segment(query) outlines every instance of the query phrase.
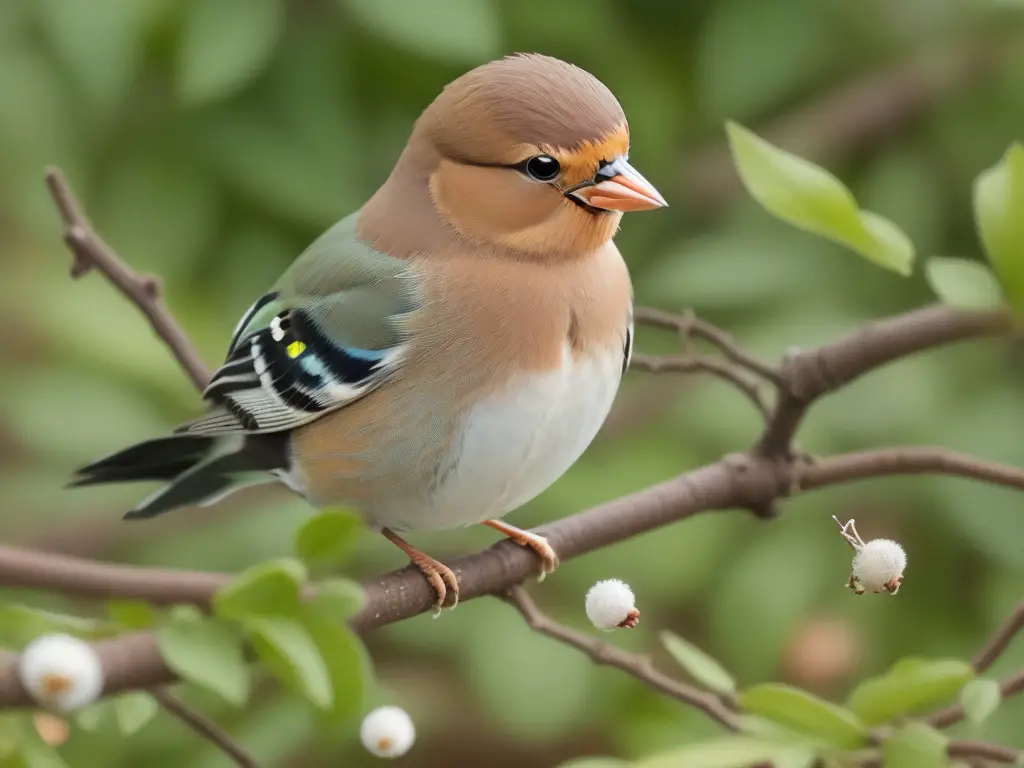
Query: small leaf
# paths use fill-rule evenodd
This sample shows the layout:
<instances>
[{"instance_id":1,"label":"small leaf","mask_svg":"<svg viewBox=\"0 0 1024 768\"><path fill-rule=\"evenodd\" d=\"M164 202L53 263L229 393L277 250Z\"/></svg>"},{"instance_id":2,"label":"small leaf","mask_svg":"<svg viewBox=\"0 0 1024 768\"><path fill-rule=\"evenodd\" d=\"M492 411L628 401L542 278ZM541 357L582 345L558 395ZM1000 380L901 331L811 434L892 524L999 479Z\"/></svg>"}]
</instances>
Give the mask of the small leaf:
<instances>
[{"instance_id":1,"label":"small leaf","mask_svg":"<svg viewBox=\"0 0 1024 768\"><path fill-rule=\"evenodd\" d=\"M11 603L0 605L0 647L9 647L19 649L43 634L60 633L72 635L85 639L100 639L117 634L118 627L111 623L43 610L20 604Z\"/></svg>"},{"instance_id":2,"label":"small leaf","mask_svg":"<svg viewBox=\"0 0 1024 768\"><path fill-rule=\"evenodd\" d=\"M334 698L329 671L310 633L297 621L284 618L264 616L260 617L251 617L244 622L255 650L260 658L276 676L318 707L326 710L332 706Z\"/></svg>"},{"instance_id":3,"label":"small leaf","mask_svg":"<svg viewBox=\"0 0 1024 768\"><path fill-rule=\"evenodd\" d=\"M831 745L843 749L854 749L869 745L867 729L854 714L843 708L818 698L798 688L779 684L765 684L748 688L739 695L740 706L746 711L769 719L799 733L827 740Z\"/></svg>"},{"instance_id":4,"label":"small leaf","mask_svg":"<svg viewBox=\"0 0 1024 768\"><path fill-rule=\"evenodd\" d=\"M359 518L348 512L328 510L309 519L298 531L295 541L295 551L297 556L311 568L336 566L344 562L354 547L362 524Z\"/></svg>"},{"instance_id":5,"label":"small leaf","mask_svg":"<svg viewBox=\"0 0 1024 768\"><path fill-rule=\"evenodd\" d=\"M359 584L353 581L345 579L330 579L317 583L315 595L307 603L308 608L313 612L338 622L342 622L360 611L365 603L365 592Z\"/></svg>"},{"instance_id":6,"label":"small leaf","mask_svg":"<svg viewBox=\"0 0 1024 768\"><path fill-rule=\"evenodd\" d=\"M945 768L948 764L946 749L947 739L943 734L922 723L910 723L893 734L883 742L882 751L886 768Z\"/></svg>"},{"instance_id":7,"label":"small leaf","mask_svg":"<svg viewBox=\"0 0 1024 768\"><path fill-rule=\"evenodd\" d=\"M970 310L993 309L1003 305L1004 301L998 281L990 269L980 263L961 258L931 257L926 264L926 274L929 284L940 299L951 306Z\"/></svg>"},{"instance_id":8,"label":"small leaf","mask_svg":"<svg viewBox=\"0 0 1024 768\"><path fill-rule=\"evenodd\" d=\"M661 631L659 636L663 645L676 661L694 680L716 693L731 694L736 691L736 683L730 674L714 659L691 643L669 631Z\"/></svg>"},{"instance_id":9,"label":"small leaf","mask_svg":"<svg viewBox=\"0 0 1024 768\"><path fill-rule=\"evenodd\" d=\"M80 729L92 733L98 732L106 725L108 718L113 716L114 712L113 699L103 699L86 706L74 713L75 722Z\"/></svg>"},{"instance_id":10,"label":"small leaf","mask_svg":"<svg viewBox=\"0 0 1024 768\"><path fill-rule=\"evenodd\" d=\"M243 572L216 594L213 601L215 612L223 618L239 619L251 615L293 615L298 611L300 600L299 590L306 577L305 569L297 560L279 559L265 562L252 567Z\"/></svg>"},{"instance_id":11,"label":"small leaf","mask_svg":"<svg viewBox=\"0 0 1024 768\"><path fill-rule=\"evenodd\" d=\"M848 706L866 724L870 726L885 722L902 715L912 714L945 704L954 697L975 674L970 664L959 660L932 660L917 658L906 658L898 662L884 675L866 680L856 687L849 697Z\"/></svg>"},{"instance_id":12,"label":"small leaf","mask_svg":"<svg viewBox=\"0 0 1024 768\"><path fill-rule=\"evenodd\" d=\"M180 96L188 104L195 105L223 98L237 92L264 70L270 60L284 29L285 9L282 0L201 0L188 3L178 52L177 67L177 85Z\"/></svg>"},{"instance_id":13,"label":"small leaf","mask_svg":"<svg viewBox=\"0 0 1024 768\"><path fill-rule=\"evenodd\" d=\"M151 721L158 711L159 707L155 699L148 693L137 691L120 695L113 700L114 709L119 727L123 735L128 736L135 733Z\"/></svg>"},{"instance_id":14,"label":"small leaf","mask_svg":"<svg viewBox=\"0 0 1024 768\"><path fill-rule=\"evenodd\" d=\"M419 0L390 0L386 4L376 0L344 0L344 6L358 23L400 46L417 54L462 63L481 62L493 57L500 49L500 23L494 3L490 0L432 0L426 3Z\"/></svg>"},{"instance_id":15,"label":"small leaf","mask_svg":"<svg viewBox=\"0 0 1024 768\"><path fill-rule=\"evenodd\" d=\"M783 761L789 766L809 766L816 756L813 748L808 745L787 743L776 740L737 735L714 739L689 745L679 749L639 760L632 764L634 768L749 768L752 764L770 761Z\"/></svg>"},{"instance_id":16,"label":"small leaf","mask_svg":"<svg viewBox=\"0 0 1024 768\"><path fill-rule=\"evenodd\" d=\"M851 192L835 177L825 170L797 156L779 149L737 123L728 122L726 128L735 163L746 189L764 208L777 217L803 230L825 237L848 247L876 264L905 276L910 274L914 255L913 244L895 224L874 213L860 210Z\"/></svg>"},{"instance_id":17,"label":"small leaf","mask_svg":"<svg viewBox=\"0 0 1024 768\"><path fill-rule=\"evenodd\" d=\"M327 715L334 722L342 721L361 712L365 695L372 678L370 657L358 636L337 620L308 611L304 623L305 629L316 646L327 670L334 699L329 706Z\"/></svg>"},{"instance_id":18,"label":"small leaf","mask_svg":"<svg viewBox=\"0 0 1024 768\"><path fill-rule=\"evenodd\" d=\"M200 620L178 619L159 629L157 639L161 654L168 666L184 679L219 695L236 706L243 706L248 699L250 687L249 671L245 661L241 635L234 627L224 621L209 618Z\"/></svg>"},{"instance_id":19,"label":"small leaf","mask_svg":"<svg viewBox=\"0 0 1024 768\"><path fill-rule=\"evenodd\" d=\"M968 683L961 692L961 702L967 719L972 723L979 724L985 720L998 709L1002 699L1001 691L998 682L988 679L977 679Z\"/></svg>"},{"instance_id":20,"label":"small leaf","mask_svg":"<svg viewBox=\"0 0 1024 768\"><path fill-rule=\"evenodd\" d=\"M132 629L146 629L156 624L157 612L150 604L142 601L116 600L107 603L107 611L113 620L124 627Z\"/></svg>"},{"instance_id":21,"label":"small leaf","mask_svg":"<svg viewBox=\"0 0 1024 768\"><path fill-rule=\"evenodd\" d=\"M1012 144L998 163L977 176L974 187L974 215L979 234L987 256L1000 280L1004 292L1016 310L1024 309L1024 218L1019 214L1024 208L1024 145Z\"/></svg>"},{"instance_id":22,"label":"small leaf","mask_svg":"<svg viewBox=\"0 0 1024 768\"><path fill-rule=\"evenodd\" d=\"M22 745L20 754L26 768L70 768L60 756L57 751L40 740L36 734L32 738L28 738Z\"/></svg>"}]
</instances>

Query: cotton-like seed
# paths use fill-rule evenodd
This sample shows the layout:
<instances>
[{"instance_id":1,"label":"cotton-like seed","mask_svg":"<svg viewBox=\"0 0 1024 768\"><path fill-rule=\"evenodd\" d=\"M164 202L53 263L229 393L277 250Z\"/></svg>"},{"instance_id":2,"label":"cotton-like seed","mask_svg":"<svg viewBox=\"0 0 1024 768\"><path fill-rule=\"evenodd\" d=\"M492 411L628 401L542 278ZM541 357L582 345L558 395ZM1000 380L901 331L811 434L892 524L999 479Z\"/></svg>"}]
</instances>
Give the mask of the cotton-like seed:
<instances>
[{"instance_id":1,"label":"cotton-like seed","mask_svg":"<svg viewBox=\"0 0 1024 768\"><path fill-rule=\"evenodd\" d=\"M617 628L634 628L639 621L640 613L635 606L635 596L628 585L617 579L602 580L593 585L587 593L585 601L586 614L595 627L602 630L611 630Z\"/></svg>"},{"instance_id":2,"label":"cotton-like seed","mask_svg":"<svg viewBox=\"0 0 1024 768\"><path fill-rule=\"evenodd\" d=\"M876 593L884 591L895 593L901 583L907 560L905 552L898 542L886 539L878 539L866 542L853 558L853 579L868 592Z\"/></svg>"},{"instance_id":3,"label":"cotton-like seed","mask_svg":"<svg viewBox=\"0 0 1024 768\"><path fill-rule=\"evenodd\" d=\"M373 755L384 758L396 758L406 754L415 742L415 727L409 715L398 706L382 706L368 713L362 723L360 733L362 744Z\"/></svg>"},{"instance_id":4,"label":"cotton-like seed","mask_svg":"<svg viewBox=\"0 0 1024 768\"><path fill-rule=\"evenodd\" d=\"M62 634L51 634L39 637L25 648L18 661L18 674L23 687L37 703L47 708L66 712L83 707L95 701L101 694L104 682L104 674L100 658L89 644L75 637Z\"/></svg>"}]
</instances>

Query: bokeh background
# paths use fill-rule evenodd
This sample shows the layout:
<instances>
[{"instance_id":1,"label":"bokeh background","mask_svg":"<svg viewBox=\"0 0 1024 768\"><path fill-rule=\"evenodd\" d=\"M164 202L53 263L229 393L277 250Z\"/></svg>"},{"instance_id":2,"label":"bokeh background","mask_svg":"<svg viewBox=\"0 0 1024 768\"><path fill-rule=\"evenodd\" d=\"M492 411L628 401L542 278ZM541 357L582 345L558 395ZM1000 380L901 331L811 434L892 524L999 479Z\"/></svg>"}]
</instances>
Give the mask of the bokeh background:
<instances>
[{"instance_id":1,"label":"bokeh background","mask_svg":"<svg viewBox=\"0 0 1024 768\"><path fill-rule=\"evenodd\" d=\"M2 0L0 14L0 536L5 541L122 562L232 571L288 550L290 536L310 510L284 492L258 489L209 510L180 512L143 525L124 524L119 514L143 492L135 487L69 492L61 486L75 465L171 427L197 411L197 396L145 323L98 275L71 282L56 215L41 183L44 165L63 166L103 235L138 269L163 275L170 305L211 364L219 360L238 315L324 227L359 205L385 179L416 117L443 85L472 66L511 51L541 51L581 64L613 88L630 118L635 163L672 203L667 211L627 217L619 241L634 273L638 302L672 310L690 306L768 358L834 338L868 320L931 300L921 274L905 280L769 217L742 192L724 149L723 120L736 119L782 146L825 165L851 186L863 206L891 218L911 235L920 254L978 256L969 203L972 179L1024 133L1024 3L954 0L728 0L621 2L608 0ZM612 641L662 657L655 630L672 628L718 656L746 683L783 679L835 697L905 654L968 656L1020 598L1024 574L1024 496L957 480L905 477L845 487L790 501L780 521L761 523L742 511L705 515L569 563L532 593L559 619L583 627L583 593L597 578L622 577L636 590L644 622ZM705 718L528 631L515 613L495 600L478 600L436 621L421 616L368 637L382 687L376 696L408 708L421 731L408 765L552 766L580 754L640 755L712 732ZM820 454L898 443L938 443L1024 466L1021 382L1011 350L1002 344L975 344L916 357L872 375L817 406L798 437L802 448ZM760 426L747 402L715 381L632 373L599 441L562 481L511 519L526 527L629 492L748 445ZM318 730L306 706L268 682L245 712L198 700L272 766L369 765L352 725L328 733ZM71 765L219 767L223 757L166 718L126 741L75 735L65 752ZM845 588L850 556L829 515L856 518L865 537L897 537L910 553L906 584L897 597L854 598ZM491 544L494 533L482 528L413 539L442 559ZM367 533L349 571L360 577L401 565L401 553ZM1024 708L1008 706L982 730L985 736L1024 747ZM669 350L670 340L641 331L639 349ZM1022 645L996 671L1024 663ZM56 604L85 615L93 606Z\"/></svg>"}]
</instances>

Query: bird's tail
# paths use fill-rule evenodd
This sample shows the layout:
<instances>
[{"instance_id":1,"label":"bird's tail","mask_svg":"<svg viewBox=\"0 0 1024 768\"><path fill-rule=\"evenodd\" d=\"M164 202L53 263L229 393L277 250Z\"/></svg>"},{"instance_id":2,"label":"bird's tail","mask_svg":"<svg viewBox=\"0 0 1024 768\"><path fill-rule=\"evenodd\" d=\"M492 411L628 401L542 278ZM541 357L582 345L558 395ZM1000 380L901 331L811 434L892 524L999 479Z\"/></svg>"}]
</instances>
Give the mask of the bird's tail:
<instances>
[{"instance_id":1,"label":"bird's tail","mask_svg":"<svg viewBox=\"0 0 1024 768\"><path fill-rule=\"evenodd\" d=\"M177 508L191 505L206 506L245 486L274 481L273 471L287 469L287 433L254 435L224 435L216 436L184 434L158 438L137 444L80 468L70 482L69 487L126 482L162 480L167 483L125 515L126 519L149 518Z\"/></svg>"}]
</instances>

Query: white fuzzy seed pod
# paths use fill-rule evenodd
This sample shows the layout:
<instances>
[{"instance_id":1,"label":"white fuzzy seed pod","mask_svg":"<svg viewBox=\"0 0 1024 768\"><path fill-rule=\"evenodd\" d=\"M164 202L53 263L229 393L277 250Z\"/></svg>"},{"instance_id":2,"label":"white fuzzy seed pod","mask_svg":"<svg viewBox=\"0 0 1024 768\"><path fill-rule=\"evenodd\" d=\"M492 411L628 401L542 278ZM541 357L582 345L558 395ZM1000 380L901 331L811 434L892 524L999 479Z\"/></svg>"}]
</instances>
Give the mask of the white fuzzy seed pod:
<instances>
[{"instance_id":1,"label":"white fuzzy seed pod","mask_svg":"<svg viewBox=\"0 0 1024 768\"><path fill-rule=\"evenodd\" d=\"M638 622L640 614L635 605L635 596L628 585L617 579L608 579L595 583L587 593L585 601L586 614L596 628L607 631L617 628L634 628Z\"/></svg>"},{"instance_id":2,"label":"white fuzzy seed pod","mask_svg":"<svg viewBox=\"0 0 1024 768\"><path fill-rule=\"evenodd\" d=\"M415 742L415 727L409 715L398 706L382 706L368 713L362 723L360 733L361 740L366 750L377 757L388 758L396 758L406 754Z\"/></svg>"},{"instance_id":3,"label":"white fuzzy seed pod","mask_svg":"<svg viewBox=\"0 0 1024 768\"><path fill-rule=\"evenodd\" d=\"M906 566L906 553L898 542L886 539L878 539L866 542L854 557L852 569L854 578L867 592L876 593L889 590L887 585L896 584L901 580Z\"/></svg>"},{"instance_id":4,"label":"white fuzzy seed pod","mask_svg":"<svg viewBox=\"0 0 1024 768\"><path fill-rule=\"evenodd\" d=\"M23 687L37 703L47 708L66 712L81 708L95 701L101 694L104 683L104 675L100 658L89 644L75 637L62 634L51 634L38 637L26 647L19 658L18 667L19 678Z\"/></svg>"}]
</instances>

